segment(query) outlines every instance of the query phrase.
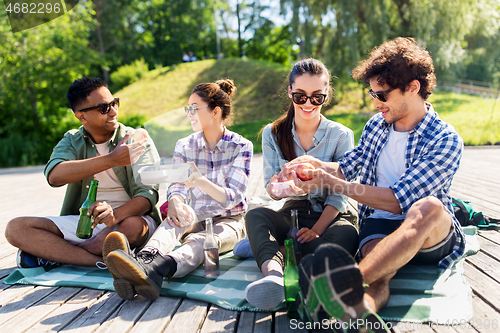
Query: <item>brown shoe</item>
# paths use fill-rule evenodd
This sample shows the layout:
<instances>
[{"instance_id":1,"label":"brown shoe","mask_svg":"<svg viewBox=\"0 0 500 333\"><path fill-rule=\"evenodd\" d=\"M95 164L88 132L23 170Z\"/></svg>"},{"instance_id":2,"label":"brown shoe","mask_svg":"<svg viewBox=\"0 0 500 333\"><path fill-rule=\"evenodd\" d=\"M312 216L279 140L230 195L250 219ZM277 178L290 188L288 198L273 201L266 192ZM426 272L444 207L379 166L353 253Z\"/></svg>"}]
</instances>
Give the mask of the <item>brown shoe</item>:
<instances>
[{"instance_id":1,"label":"brown shoe","mask_svg":"<svg viewBox=\"0 0 500 333\"><path fill-rule=\"evenodd\" d=\"M109 265L107 259L108 255L113 251L117 250L121 250L128 254L128 255L133 256L127 237L123 234L119 232L110 232L107 236L104 242L103 247L102 253L104 261L108 267L108 269L114 279L113 284L115 291L120 298L127 300L132 300L137 293L133 285L127 281L119 278L109 269Z\"/></svg>"}]
</instances>

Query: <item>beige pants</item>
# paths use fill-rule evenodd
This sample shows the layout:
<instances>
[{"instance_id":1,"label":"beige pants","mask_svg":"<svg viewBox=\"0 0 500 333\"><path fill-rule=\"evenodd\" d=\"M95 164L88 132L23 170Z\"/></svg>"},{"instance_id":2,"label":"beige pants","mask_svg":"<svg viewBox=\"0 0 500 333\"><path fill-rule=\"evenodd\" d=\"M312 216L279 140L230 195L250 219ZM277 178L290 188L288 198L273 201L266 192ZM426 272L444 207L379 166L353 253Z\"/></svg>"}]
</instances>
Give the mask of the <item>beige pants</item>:
<instances>
[{"instance_id":1,"label":"beige pants","mask_svg":"<svg viewBox=\"0 0 500 333\"><path fill-rule=\"evenodd\" d=\"M173 277L179 278L184 276L196 269L204 260L204 252L203 245L205 238L205 220L186 227L170 226L165 220L159 227L143 249L147 251L156 248L162 256L169 255L177 262L177 270ZM218 246L219 253L224 253L232 250L237 243L242 239L246 237L246 233L243 214L226 217L219 217L213 218L214 228L214 236ZM175 250L174 249L177 243L182 237L182 246Z\"/></svg>"}]
</instances>

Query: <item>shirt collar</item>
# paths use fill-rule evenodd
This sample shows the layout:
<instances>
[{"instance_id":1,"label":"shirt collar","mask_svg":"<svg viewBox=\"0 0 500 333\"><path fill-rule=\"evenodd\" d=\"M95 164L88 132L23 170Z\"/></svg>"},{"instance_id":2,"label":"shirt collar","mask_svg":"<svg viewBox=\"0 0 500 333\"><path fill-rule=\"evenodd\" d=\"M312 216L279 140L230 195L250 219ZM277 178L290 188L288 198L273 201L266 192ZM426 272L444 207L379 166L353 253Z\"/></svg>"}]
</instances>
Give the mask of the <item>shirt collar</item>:
<instances>
[{"instance_id":1,"label":"shirt collar","mask_svg":"<svg viewBox=\"0 0 500 333\"><path fill-rule=\"evenodd\" d=\"M427 111L424 117L410 132L414 132L418 134L419 136L423 136L426 129L430 124L432 124L437 115L434 110L432 106L429 102L425 102L425 104Z\"/></svg>"},{"instance_id":2,"label":"shirt collar","mask_svg":"<svg viewBox=\"0 0 500 333\"><path fill-rule=\"evenodd\" d=\"M112 143L112 144L115 148L119 141L124 135L125 137L125 128L119 123L117 128L108 142ZM83 137L93 142L90 135L89 134L85 129L83 125L79 128L79 130Z\"/></svg>"},{"instance_id":3,"label":"shirt collar","mask_svg":"<svg viewBox=\"0 0 500 333\"><path fill-rule=\"evenodd\" d=\"M216 145L214 151L218 150L222 152L224 152L228 142L227 137L229 131L224 125L223 127L223 131L224 129L223 135L221 139ZM199 146L200 146L202 150L204 148L210 151L206 140L204 136L203 131L200 131L197 138Z\"/></svg>"},{"instance_id":4,"label":"shirt collar","mask_svg":"<svg viewBox=\"0 0 500 333\"><path fill-rule=\"evenodd\" d=\"M328 120L321 113L320 115L320 123L312 139L314 146L317 146L321 141L326 134L328 127ZM299 141L298 140L298 135L295 129L294 120L292 123L292 134L295 140L296 141L301 142Z\"/></svg>"}]
</instances>

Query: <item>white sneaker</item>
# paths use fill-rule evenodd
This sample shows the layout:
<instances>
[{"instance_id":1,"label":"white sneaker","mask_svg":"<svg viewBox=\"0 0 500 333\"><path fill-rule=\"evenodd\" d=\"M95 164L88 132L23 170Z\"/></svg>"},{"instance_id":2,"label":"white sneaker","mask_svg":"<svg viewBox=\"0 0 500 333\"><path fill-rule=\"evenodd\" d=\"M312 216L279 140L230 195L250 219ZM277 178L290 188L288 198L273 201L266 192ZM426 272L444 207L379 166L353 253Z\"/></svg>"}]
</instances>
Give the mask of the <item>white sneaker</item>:
<instances>
[{"instance_id":1,"label":"white sneaker","mask_svg":"<svg viewBox=\"0 0 500 333\"><path fill-rule=\"evenodd\" d=\"M279 277L274 275L268 275L268 276L253 282L246 287L245 292L245 298L249 303L258 308L265 310L274 310L284 299L284 282L283 277Z\"/></svg>"}]
</instances>

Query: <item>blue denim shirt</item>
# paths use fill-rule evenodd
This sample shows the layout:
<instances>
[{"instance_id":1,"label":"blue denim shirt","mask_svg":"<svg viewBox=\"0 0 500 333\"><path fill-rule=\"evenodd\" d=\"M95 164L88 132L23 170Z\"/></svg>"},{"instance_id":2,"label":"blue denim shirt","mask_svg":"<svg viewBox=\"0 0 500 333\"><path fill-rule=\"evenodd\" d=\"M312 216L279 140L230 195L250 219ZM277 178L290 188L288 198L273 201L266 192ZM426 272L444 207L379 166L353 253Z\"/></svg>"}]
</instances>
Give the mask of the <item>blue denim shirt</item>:
<instances>
[{"instance_id":1,"label":"blue denim shirt","mask_svg":"<svg viewBox=\"0 0 500 333\"><path fill-rule=\"evenodd\" d=\"M353 149L354 145L354 138L352 130L341 124L327 119L322 114L320 124L313 137L313 145L308 151L304 151L293 124L292 131L294 142L296 156L309 155L324 161L333 162L340 160L345 153ZM264 158L264 178L266 189L270 181L271 177L279 173L285 164L290 161L284 159L275 136L271 130L271 123L264 128L262 135L262 147ZM327 205L331 205L341 212L346 212L348 197L328 189L322 188L309 193L307 197L310 201L314 210L320 212L322 211L322 204ZM291 200L304 198L304 196L290 197Z\"/></svg>"}]
</instances>

